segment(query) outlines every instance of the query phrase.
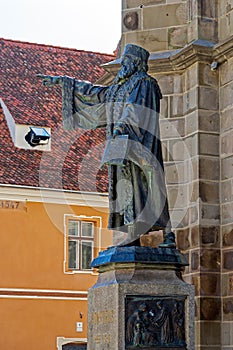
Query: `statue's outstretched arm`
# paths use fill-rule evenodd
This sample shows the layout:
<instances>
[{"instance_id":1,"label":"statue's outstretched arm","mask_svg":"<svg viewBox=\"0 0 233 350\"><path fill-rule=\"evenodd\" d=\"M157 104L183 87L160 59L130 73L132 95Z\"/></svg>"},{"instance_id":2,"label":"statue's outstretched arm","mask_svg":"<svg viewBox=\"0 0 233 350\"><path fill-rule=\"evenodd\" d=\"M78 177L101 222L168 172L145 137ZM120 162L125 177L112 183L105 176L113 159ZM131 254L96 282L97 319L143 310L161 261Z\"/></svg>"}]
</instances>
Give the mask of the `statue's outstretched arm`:
<instances>
[{"instance_id":1,"label":"statue's outstretched arm","mask_svg":"<svg viewBox=\"0 0 233 350\"><path fill-rule=\"evenodd\" d=\"M37 77L41 79L42 79L42 84L45 86L62 85L63 79L63 77L61 76L51 76L47 75L37 74Z\"/></svg>"}]
</instances>

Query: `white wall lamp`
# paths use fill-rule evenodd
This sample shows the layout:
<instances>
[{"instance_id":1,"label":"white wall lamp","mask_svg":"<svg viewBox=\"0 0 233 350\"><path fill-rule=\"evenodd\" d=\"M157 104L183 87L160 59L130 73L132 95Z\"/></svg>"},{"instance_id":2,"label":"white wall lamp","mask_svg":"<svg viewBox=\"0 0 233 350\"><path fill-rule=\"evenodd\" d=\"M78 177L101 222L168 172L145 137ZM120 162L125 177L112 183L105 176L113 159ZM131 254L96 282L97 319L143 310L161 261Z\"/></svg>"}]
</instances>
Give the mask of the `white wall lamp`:
<instances>
[{"instance_id":1,"label":"white wall lamp","mask_svg":"<svg viewBox=\"0 0 233 350\"><path fill-rule=\"evenodd\" d=\"M49 141L50 137L50 135L44 128L40 127L30 127L30 131L26 134L25 139L30 146L34 147L42 145L47 145Z\"/></svg>"}]
</instances>

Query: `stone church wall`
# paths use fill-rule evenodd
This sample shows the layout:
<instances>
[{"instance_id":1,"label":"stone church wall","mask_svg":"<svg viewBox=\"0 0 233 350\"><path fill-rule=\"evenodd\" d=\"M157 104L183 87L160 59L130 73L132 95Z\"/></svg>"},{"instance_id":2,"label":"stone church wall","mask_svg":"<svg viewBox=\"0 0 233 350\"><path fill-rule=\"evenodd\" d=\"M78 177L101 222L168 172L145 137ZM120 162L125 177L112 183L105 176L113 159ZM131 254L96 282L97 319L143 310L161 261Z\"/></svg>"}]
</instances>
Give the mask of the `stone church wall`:
<instances>
[{"instance_id":1,"label":"stone church wall","mask_svg":"<svg viewBox=\"0 0 233 350\"><path fill-rule=\"evenodd\" d=\"M162 91L160 123L169 203L173 227L176 233L178 248L188 257L189 265L184 274L184 279L195 286L196 320L196 350L233 350L233 344L233 16L233 0L123 0L122 17L122 35L120 51L128 43L135 43L150 51L149 74L157 79ZM117 66L111 66L108 71L113 73Z\"/></svg>"}]
</instances>

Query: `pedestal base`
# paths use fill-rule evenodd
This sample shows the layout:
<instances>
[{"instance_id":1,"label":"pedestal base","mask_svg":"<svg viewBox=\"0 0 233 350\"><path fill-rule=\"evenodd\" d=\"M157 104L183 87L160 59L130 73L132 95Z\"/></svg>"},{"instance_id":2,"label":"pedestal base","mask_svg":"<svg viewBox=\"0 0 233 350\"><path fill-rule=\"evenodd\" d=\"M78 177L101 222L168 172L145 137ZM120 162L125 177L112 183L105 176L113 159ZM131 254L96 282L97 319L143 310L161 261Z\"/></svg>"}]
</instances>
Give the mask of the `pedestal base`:
<instances>
[{"instance_id":1,"label":"pedestal base","mask_svg":"<svg viewBox=\"0 0 233 350\"><path fill-rule=\"evenodd\" d=\"M100 253L99 257L93 261L93 266L99 268L99 275L97 283L89 290L88 303L88 350L105 350L156 349L180 349L194 350L194 287L186 283L180 278L183 267L187 264L177 249L166 249L143 247L115 247Z\"/></svg>"}]
</instances>

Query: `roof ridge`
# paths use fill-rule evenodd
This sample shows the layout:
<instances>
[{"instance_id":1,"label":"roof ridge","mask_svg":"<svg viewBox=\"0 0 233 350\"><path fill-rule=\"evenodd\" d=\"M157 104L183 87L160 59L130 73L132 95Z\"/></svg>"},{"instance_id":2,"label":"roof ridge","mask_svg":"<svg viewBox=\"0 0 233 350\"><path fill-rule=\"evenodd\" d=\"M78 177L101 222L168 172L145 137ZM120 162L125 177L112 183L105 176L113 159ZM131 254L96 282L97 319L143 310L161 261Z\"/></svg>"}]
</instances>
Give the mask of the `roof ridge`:
<instances>
[{"instance_id":1,"label":"roof ridge","mask_svg":"<svg viewBox=\"0 0 233 350\"><path fill-rule=\"evenodd\" d=\"M0 41L8 42L13 43L24 44L33 46L37 46L47 48L53 48L63 50L74 51L82 53L89 53L106 56L113 57L113 58L116 57L114 53L113 54L97 52L89 50L81 50L73 48L63 47L62 46L38 43L34 43L26 41L10 39L7 39L0 37Z\"/></svg>"}]
</instances>

